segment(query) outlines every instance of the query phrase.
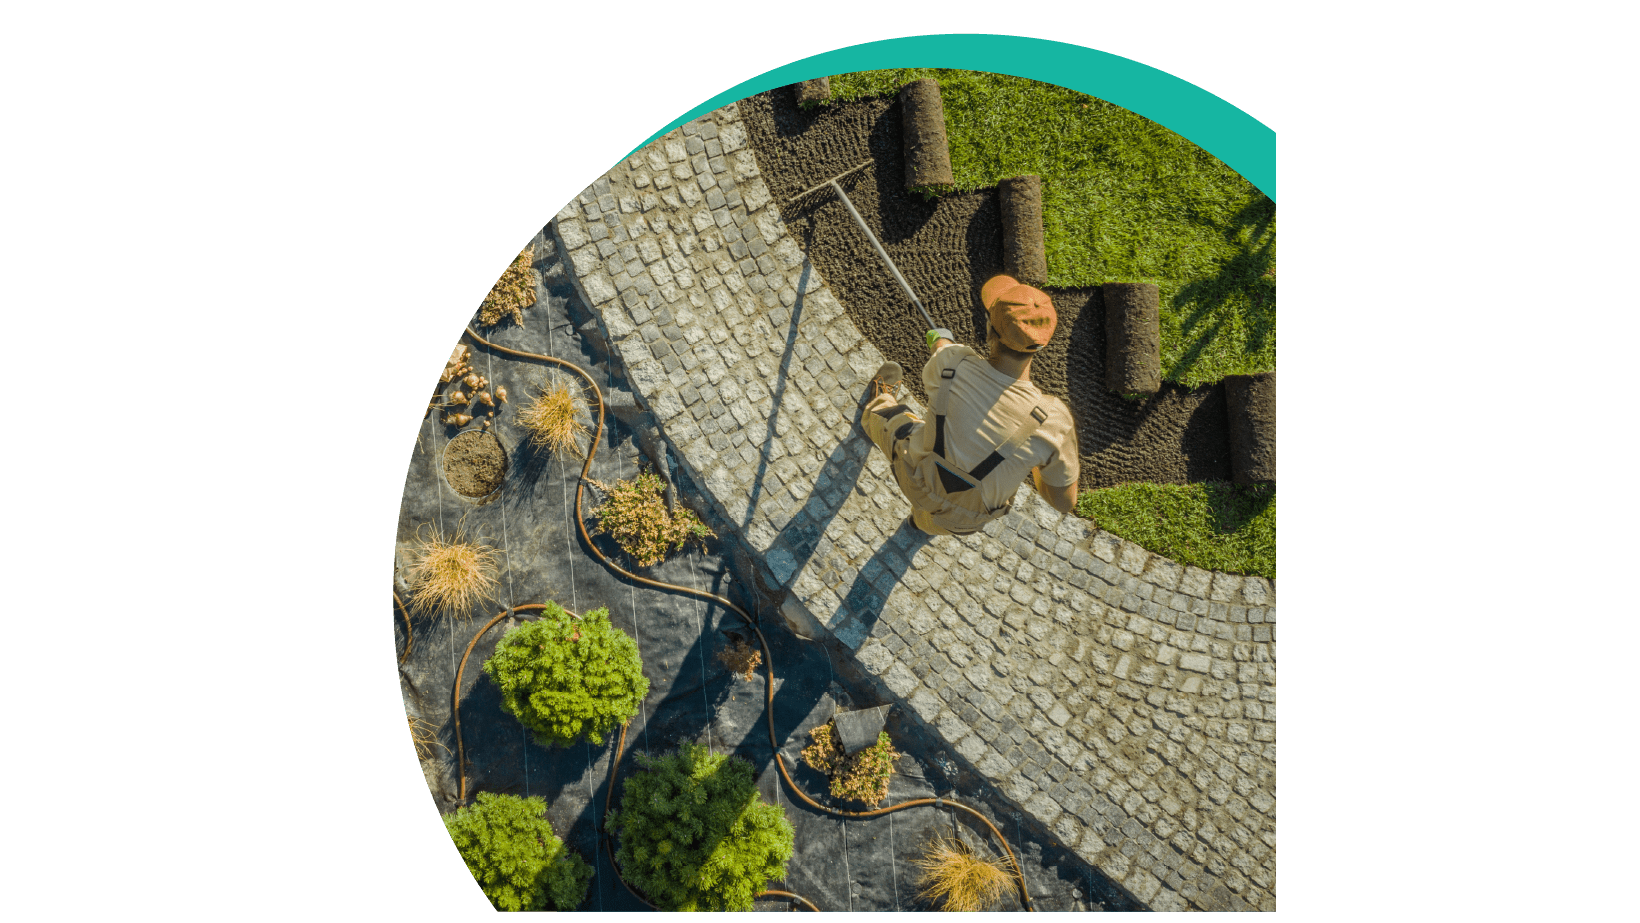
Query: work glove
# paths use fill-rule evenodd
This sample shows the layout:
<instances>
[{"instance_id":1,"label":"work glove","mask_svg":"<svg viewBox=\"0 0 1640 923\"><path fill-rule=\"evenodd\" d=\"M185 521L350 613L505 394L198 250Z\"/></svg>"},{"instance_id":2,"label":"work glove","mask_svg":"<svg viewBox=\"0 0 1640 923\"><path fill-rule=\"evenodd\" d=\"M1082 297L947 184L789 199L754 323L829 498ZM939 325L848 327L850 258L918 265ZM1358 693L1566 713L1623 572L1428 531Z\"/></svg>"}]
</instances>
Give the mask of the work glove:
<instances>
[{"instance_id":1,"label":"work glove","mask_svg":"<svg viewBox=\"0 0 1640 923\"><path fill-rule=\"evenodd\" d=\"M936 328L928 331L925 336L927 345L931 353L934 349L935 343L940 339L947 339L955 342L955 335L950 331L944 328Z\"/></svg>"}]
</instances>

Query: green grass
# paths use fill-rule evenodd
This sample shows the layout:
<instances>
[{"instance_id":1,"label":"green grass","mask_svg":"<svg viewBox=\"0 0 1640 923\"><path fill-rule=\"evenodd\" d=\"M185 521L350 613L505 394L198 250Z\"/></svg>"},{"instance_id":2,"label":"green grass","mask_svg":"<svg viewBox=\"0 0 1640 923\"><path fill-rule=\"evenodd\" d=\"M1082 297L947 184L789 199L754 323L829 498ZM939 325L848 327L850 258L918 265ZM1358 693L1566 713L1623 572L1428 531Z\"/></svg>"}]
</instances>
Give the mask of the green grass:
<instances>
[{"instance_id":1,"label":"green grass","mask_svg":"<svg viewBox=\"0 0 1640 923\"><path fill-rule=\"evenodd\" d=\"M1164 127L1110 103L1057 86L1000 74L956 70L900 69L832 76L833 101L892 94L909 81L932 76L940 82L956 190L988 188L1005 178L1032 173L1042 176L1045 240L1050 287L1077 287L1109 282L1152 282L1161 288L1162 377L1189 387L1213 383L1229 375L1275 369L1275 204L1216 158Z\"/></svg>"},{"instance_id":2,"label":"green grass","mask_svg":"<svg viewBox=\"0 0 1640 923\"><path fill-rule=\"evenodd\" d=\"M1276 508L1274 487L1239 488L1225 483L1174 485L1136 483L1080 493L1075 513L1093 520L1103 529L1178 562L1212 570L1276 578Z\"/></svg>"}]
</instances>

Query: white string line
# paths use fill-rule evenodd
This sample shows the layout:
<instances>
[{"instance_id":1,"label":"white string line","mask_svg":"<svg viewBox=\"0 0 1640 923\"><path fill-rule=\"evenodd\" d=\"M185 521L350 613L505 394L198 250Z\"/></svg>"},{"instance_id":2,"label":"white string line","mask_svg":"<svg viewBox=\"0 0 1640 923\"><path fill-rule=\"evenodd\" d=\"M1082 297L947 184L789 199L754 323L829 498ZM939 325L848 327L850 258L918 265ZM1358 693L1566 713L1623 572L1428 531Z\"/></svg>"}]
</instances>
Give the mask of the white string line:
<instances>
[{"instance_id":1,"label":"white string line","mask_svg":"<svg viewBox=\"0 0 1640 923\"><path fill-rule=\"evenodd\" d=\"M566 559L569 565L572 600L572 610L579 613L578 592L574 575L574 553L572 535L573 530L569 529L566 522L565 536L566 540ZM569 496L567 476L562 456L557 456L559 466L565 511L565 520L574 519L575 515ZM549 311L548 321L549 355L556 356L552 318Z\"/></svg>"},{"instance_id":2,"label":"white string line","mask_svg":"<svg viewBox=\"0 0 1640 923\"><path fill-rule=\"evenodd\" d=\"M595 880L599 873L602 862L599 854L598 843L600 825L596 813L596 799L593 785L594 765L589 740L583 739L587 757L587 785L589 797L589 805L594 816L593 833L593 849L595 861L594 866ZM595 889L598 894L600 912L604 909L602 890L595 881ZM613 786L613 775L609 784Z\"/></svg>"},{"instance_id":3,"label":"white string line","mask_svg":"<svg viewBox=\"0 0 1640 923\"><path fill-rule=\"evenodd\" d=\"M617 437L621 423L618 419L611 417L610 422L611 453L615 458L617 482L624 476L624 464L619 448L619 441ZM629 581L629 610L632 621L634 642L638 650L640 662L642 662L641 641L637 616L638 608L635 595L635 583ZM647 729L647 718L644 702L640 701L640 717L643 723L643 745L646 756L651 755ZM606 366L606 388L613 387L613 371ZM589 452L593 449L589 441Z\"/></svg>"},{"instance_id":4,"label":"white string line","mask_svg":"<svg viewBox=\"0 0 1640 923\"><path fill-rule=\"evenodd\" d=\"M1020 844L1018 868L1021 879L1023 880L1025 875L1025 845L1022 836L1020 823L1021 817L1020 813L1015 812L1013 818L1015 822L1016 832L1015 842Z\"/></svg>"},{"instance_id":5,"label":"white string line","mask_svg":"<svg viewBox=\"0 0 1640 923\"><path fill-rule=\"evenodd\" d=\"M713 717L713 713L706 690L707 680L707 670L704 650L707 644L705 613L706 606L702 598L696 597L695 613L697 620L697 632L702 678L702 696L706 719L706 730L707 746L711 747ZM692 568L690 571L691 587L700 592L698 576ZM674 496L677 488L673 484Z\"/></svg>"},{"instance_id":6,"label":"white string line","mask_svg":"<svg viewBox=\"0 0 1640 923\"><path fill-rule=\"evenodd\" d=\"M843 856L845 867L845 879L847 883L849 907L852 913L853 890L854 884L848 861L846 818L840 818L842 826ZM826 659L829 680L832 685L836 684L835 675L828 652Z\"/></svg>"},{"instance_id":7,"label":"white string line","mask_svg":"<svg viewBox=\"0 0 1640 923\"><path fill-rule=\"evenodd\" d=\"M430 440L433 450L430 459L433 483L432 487L436 500L436 520L440 541L445 537L445 530L442 509L443 478L440 471L439 460L441 453L438 443L438 416L436 412L429 415ZM454 653L455 635L454 618L446 620L448 648L452 677L456 673L457 665Z\"/></svg>"},{"instance_id":8,"label":"white string line","mask_svg":"<svg viewBox=\"0 0 1640 923\"><path fill-rule=\"evenodd\" d=\"M509 607L517 604L517 596L512 574L512 558L510 552L510 542L505 513L504 504L499 507L501 519L503 555L506 561L506 571L509 593ZM520 723L524 772L524 786L526 799L530 794L529 765L528 755L529 751L529 742L527 730ZM487 375L493 388L496 384L493 366L495 360L488 350L485 354ZM499 416L495 426L497 442L499 446Z\"/></svg>"},{"instance_id":9,"label":"white string line","mask_svg":"<svg viewBox=\"0 0 1640 923\"><path fill-rule=\"evenodd\" d=\"M840 818L842 830L843 855L845 867L845 880L847 888L849 910L853 912L853 890L854 884L849 866L847 844L847 823L846 818Z\"/></svg>"},{"instance_id":10,"label":"white string line","mask_svg":"<svg viewBox=\"0 0 1640 923\"><path fill-rule=\"evenodd\" d=\"M897 854L895 850L893 830L893 821L894 813L887 814L889 825L890 853L890 862L895 910L897 912L901 911L897 880Z\"/></svg>"},{"instance_id":11,"label":"white string line","mask_svg":"<svg viewBox=\"0 0 1640 923\"><path fill-rule=\"evenodd\" d=\"M594 816L593 831L593 848L595 856L594 872L597 878L602 861L597 854L598 837L600 826L596 813L596 798L593 782L595 767L589 740L583 740L587 757L587 786L590 806ZM574 576L574 551L572 538L566 522L566 559L569 565L573 611L579 612L578 593ZM565 520L575 517L569 498L567 479L562 458L558 458L566 515ZM549 344L548 355L556 355L553 331L554 325L548 302L548 332ZM602 890L599 886L598 891L600 912L604 909ZM609 783L613 785L613 777Z\"/></svg>"}]
</instances>

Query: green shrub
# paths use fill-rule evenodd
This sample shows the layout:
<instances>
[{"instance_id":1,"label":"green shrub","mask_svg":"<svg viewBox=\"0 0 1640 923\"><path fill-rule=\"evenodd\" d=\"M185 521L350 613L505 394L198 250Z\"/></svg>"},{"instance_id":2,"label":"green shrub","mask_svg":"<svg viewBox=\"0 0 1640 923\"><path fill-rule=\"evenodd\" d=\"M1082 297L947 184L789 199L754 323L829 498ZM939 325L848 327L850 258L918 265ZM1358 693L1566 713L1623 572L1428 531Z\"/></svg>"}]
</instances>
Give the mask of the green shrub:
<instances>
[{"instance_id":1,"label":"green shrub","mask_svg":"<svg viewBox=\"0 0 1640 923\"><path fill-rule=\"evenodd\" d=\"M567 746L584 734L595 744L602 744L605 736L636 715L648 690L635 640L609 623L607 609L595 609L577 618L550 601L540 618L505 634L483 668L500 689L502 707L520 720L542 746Z\"/></svg>"},{"instance_id":2,"label":"green shrub","mask_svg":"<svg viewBox=\"0 0 1640 923\"><path fill-rule=\"evenodd\" d=\"M620 809L609 814L608 829L621 839L617 857L623 875L663 910L688 911L751 910L754 896L764 890L768 881L784 879L786 863L793 853L794 830L779 808L760 801L751 765L742 759L712 753L707 747L685 743L681 751L658 758L636 755L643 770L625 780Z\"/></svg>"},{"instance_id":3,"label":"green shrub","mask_svg":"<svg viewBox=\"0 0 1640 923\"><path fill-rule=\"evenodd\" d=\"M546 800L485 792L477 794L476 804L443 816L446 828L482 891L499 911L574 910L584 899L593 872L590 866L555 835L546 816Z\"/></svg>"}]
</instances>

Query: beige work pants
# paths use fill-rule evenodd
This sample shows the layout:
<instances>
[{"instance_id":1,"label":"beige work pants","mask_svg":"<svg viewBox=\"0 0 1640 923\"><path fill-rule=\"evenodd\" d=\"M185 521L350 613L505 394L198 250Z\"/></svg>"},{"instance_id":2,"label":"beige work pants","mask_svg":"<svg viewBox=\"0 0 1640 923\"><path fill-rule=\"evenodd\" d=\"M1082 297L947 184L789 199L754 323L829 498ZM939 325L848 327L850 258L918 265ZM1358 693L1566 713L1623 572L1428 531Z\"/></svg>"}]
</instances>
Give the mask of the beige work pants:
<instances>
[{"instance_id":1,"label":"beige work pants","mask_svg":"<svg viewBox=\"0 0 1640 923\"><path fill-rule=\"evenodd\" d=\"M890 410L901 402L891 393L884 393L873 398L866 403L862 417L862 425L871 440L889 462L897 484L903 467L895 464L895 448L892 435L888 430L888 419L879 412ZM914 525L923 532L933 535L952 535L950 531L934 523L930 512L918 508L913 505L912 520ZM907 493L901 486L902 497Z\"/></svg>"}]
</instances>

